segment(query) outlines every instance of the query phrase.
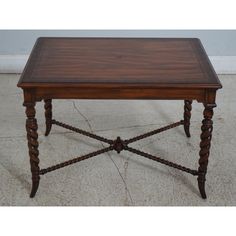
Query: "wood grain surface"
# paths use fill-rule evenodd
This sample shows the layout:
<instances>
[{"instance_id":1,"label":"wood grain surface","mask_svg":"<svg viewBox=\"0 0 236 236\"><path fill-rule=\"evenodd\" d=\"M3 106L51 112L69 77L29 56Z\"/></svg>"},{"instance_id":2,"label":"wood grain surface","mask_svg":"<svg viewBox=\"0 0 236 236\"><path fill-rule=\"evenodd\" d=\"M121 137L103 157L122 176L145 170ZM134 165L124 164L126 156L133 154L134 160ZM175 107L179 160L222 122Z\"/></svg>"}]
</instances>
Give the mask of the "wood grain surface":
<instances>
[{"instance_id":1,"label":"wood grain surface","mask_svg":"<svg viewBox=\"0 0 236 236\"><path fill-rule=\"evenodd\" d=\"M118 87L129 87L133 85L138 86L165 87L218 88L222 87L213 68L201 44L200 40L193 38L39 38L36 43L24 71L18 84L19 87L62 86L79 86L92 87L97 86Z\"/></svg>"}]
</instances>

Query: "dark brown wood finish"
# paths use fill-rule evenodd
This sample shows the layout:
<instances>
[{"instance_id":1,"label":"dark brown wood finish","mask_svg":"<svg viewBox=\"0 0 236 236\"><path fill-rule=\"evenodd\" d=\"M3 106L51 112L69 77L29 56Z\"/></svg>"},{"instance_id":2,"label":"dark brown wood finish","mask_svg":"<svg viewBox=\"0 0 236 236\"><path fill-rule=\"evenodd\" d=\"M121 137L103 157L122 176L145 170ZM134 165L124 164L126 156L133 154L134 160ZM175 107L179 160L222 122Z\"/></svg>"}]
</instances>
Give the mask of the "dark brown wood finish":
<instances>
[{"instance_id":1,"label":"dark brown wood finish","mask_svg":"<svg viewBox=\"0 0 236 236\"><path fill-rule=\"evenodd\" d=\"M126 150L163 163L198 176L199 187L201 195L205 199L205 179L209 154L212 126L212 108L216 106L215 102L216 92L222 86L211 64L199 39L191 38L39 38L36 43L19 81L17 85L24 90L24 103L26 107L27 121L27 136L28 140L33 183L31 198L35 195L39 182L39 175L47 172L39 169L37 134L37 122L35 118L35 102L45 100L46 136L50 133L52 123L110 144L110 148L103 150ZM190 137L189 128L190 124L192 99L202 103L205 107L200 148L199 170L195 171L161 159L127 146L128 142L119 138L115 140L109 140L72 127L56 121L52 119L52 99L178 99L185 100L184 113L184 120L169 126L170 128L183 124L186 135ZM94 152L71 161L66 164L74 163L99 154ZM167 129L163 128L137 137L141 139ZM98 153L105 152L101 149ZM60 168L66 165L62 164Z\"/></svg>"},{"instance_id":2,"label":"dark brown wood finish","mask_svg":"<svg viewBox=\"0 0 236 236\"><path fill-rule=\"evenodd\" d=\"M190 134L190 129L189 131L190 127L191 112L192 108L192 101L188 100L185 100L184 103L184 128L186 136L188 137L192 136Z\"/></svg>"},{"instance_id":3,"label":"dark brown wood finish","mask_svg":"<svg viewBox=\"0 0 236 236\"><path fill-rule=\"evenodd\" d=\"M212 137L213 123L212 119L213 115L213 108L216 106L209 105L205 105L205 108L203 114L204 118L202 122L202 126L201 128L202 132L201 136L200 149L199 155L200 155L199 163L199 167L198 172L199 170L198 182L199 188L202 198L206 198L205 187L205 182L206 178L205 178L207 170L208 160L210 152L211 140Z\"/></svg>"},{"instance_id":4,"label":"dark brown wood finish","mask_svg":"<svg viewBox=\"0 0 236 236\"><path fill-rule=\"evenodd\" d=\"M45 104L44 106L45 110L45 121L46 127L45 136L48 136L51 130L52 124L52 99L46 99L44 100Z\"/></svg>"},{"instance_id":5,"label":"dark brown wood finish","mask_svg":"<svg viewBox=\"0 0 236 236\"><path fill-rule=\"evenodd\" d=\"M107 84L112 87L115 86L126 87L128 84L133 85L137 85L141 84L145 86L165 87L182 86L183 88L190 87L200 87L219 88L219 82L216 76L211 71L209 67L209 63L198 39L130 39L120 38L116 39L110 38L82 38L78 39L74 38L39 38L36 44L30 60L24 72L20 83L22 87L33 86L32 82L37 87L43 83L48 86L54 87L55 85L64 87L66 83L72 84L78 86L82 84L87 87Z\"/></svg>"},{"instance_id":6,"label":"dark brown wood finish","mask_svg":"<svg viewBox=\"0 0 236 236\"><path fill-rule=\"evenodd\" d=\"M37 131L38 127L37 125L37 121L35 117L36 112L35 109L35 102L27 102L25 101L23 105L26 107L26 114L27 118L26 123L26 127L28 143L29 152L31 169L32 177L32 188L31 192L30 197L34 197L39 185L40 176L39 175L39 170L40 172L39 165L39 161L38 154L39 156L38 145L38 135Z\"/></svg>"}]
</instances>

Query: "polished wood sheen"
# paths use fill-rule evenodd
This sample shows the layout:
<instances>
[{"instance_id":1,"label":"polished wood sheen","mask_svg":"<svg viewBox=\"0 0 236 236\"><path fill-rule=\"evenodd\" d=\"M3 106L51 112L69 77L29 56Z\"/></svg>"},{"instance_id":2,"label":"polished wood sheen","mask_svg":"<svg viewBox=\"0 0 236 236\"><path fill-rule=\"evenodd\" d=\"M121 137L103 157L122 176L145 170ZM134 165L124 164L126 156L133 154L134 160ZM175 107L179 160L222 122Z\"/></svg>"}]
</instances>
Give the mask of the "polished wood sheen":
<instances>
[{"instance_id":1,"label":"polished wood sheen","mask_svg":"<svg viewBox=\"0 0 236 236\"><path fill-rule=\"evenodd\" d=\"M35 195L39 185L39 175L112 150L119 152L125 150L162 163L189 173L198 176L198 185L202 198L206 198L205 183L213 124L212 120L213 110L215 106L216 91L222 87L218 78L199 39L193 38L39 38L36 42L18 84L24 90L24 102L27 118L26 126L33 183L31 197ZM184 119L173 124L127 140L118 137L113 141L52 119L52 99L170 99L184 100ZM128 144L183 124L186 136L190 138L190 123L192 103L195 100L204 104L204 118L202 122L202 130L200 148L199 170L193 170L141 151L128 146ZM46 137L50 132L52 124L65 128L109 144L111 146L100 150L45 169L39 169L37 123L35 116L35 103L43 100L45 101Z\"/></svg>"},{"instance_id":2,"label":"polished wood sheen","mask_svg":"<svg viewBox=\"0 0 236 236\"><path fill-rule=\"evenodd\" d=\"M220 88L219 82L200 43L199 39L133 39L119 38L115 39L111 38L46 38L39 38L37 41L28 64L23 74L19 85L22 87L43 86L67 85L93 87L96 85L114 87L118 86L123 87L135 85L161 87L172 87L176 86L185 88L188 87L197 87Z\"/></svg>"},{"instance_id":3,"label":"polished wood sheen","mask_svg":"<svg viewBox=\"0 0 236 236\"><path fill-rule=\"evenodd\" d=\"M48 136L51 130L52 124L52 100L50 99L46 99L44 100L45 104L44 106L45 112L45 119L46 127L45 136Z\"/></svg>"},{"instance_id":4,"label":"polished wood sheen","mask_svg":"<svg viewBox=\"0 0 236 236\"><path fill-rule=\"evenodd\" d=\"M24 104L23 104L26 108L26 114L27 118L26 123L26 129L27 133L28 145L30 160L32 176L32 188L30 196L33 197L35 194L38 188L40 178L39 173L40 169L39 168L39 161L38 154L39 156L38 145L38 140L37 142L38 136L37 130L38 128L37 121L35 117L36 112L35 107L35 103L33 102L24 102Z\"/></svg>"},{"instance_id":5,"label":"polished wood sheen","mask_svg":"<svg viewBox=\"0 0 236 236\"><path fill-rule=\"evenodd\" d=\"M186 136L188 137L192 136L190 134L190 123L191 115L192 105L192 101L186 100L184 102L184 128Z\"/></svg>"}]
</instances>

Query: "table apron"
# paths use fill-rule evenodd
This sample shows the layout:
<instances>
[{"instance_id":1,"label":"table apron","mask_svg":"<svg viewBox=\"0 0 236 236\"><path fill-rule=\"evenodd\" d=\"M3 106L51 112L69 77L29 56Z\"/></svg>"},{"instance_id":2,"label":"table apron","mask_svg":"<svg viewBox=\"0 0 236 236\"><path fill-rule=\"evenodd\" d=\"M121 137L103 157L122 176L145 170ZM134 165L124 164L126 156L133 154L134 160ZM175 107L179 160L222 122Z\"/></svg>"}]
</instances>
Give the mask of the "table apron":
<instances>
[{"instance_id":1,"label":"table apron","mask_svg":"<svg viewBox=\"0 0 236 236\"><path fill-rule=\"evenodd\" d=\"M100 88L55 88L47 88L49 89L43 88L35 88L30 91L32 89L27 89L29 93L34 94L35 100L39 101L43 99L155 99L165 100L174 99L187 99L196 100L199 102L205 102L208 94L208 89L198 88L200 89L176 88L172 89L168 88L141 88L112 88L108 89Z\"/></svg>"}]
</instances>

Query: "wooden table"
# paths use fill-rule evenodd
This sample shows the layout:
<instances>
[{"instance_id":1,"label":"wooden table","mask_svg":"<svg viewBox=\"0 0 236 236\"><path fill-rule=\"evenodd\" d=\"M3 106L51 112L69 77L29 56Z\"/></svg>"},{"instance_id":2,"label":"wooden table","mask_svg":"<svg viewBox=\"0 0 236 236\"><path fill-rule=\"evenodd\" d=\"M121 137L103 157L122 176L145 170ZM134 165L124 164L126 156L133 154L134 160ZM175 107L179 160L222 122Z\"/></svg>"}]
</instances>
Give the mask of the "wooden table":
<instances>
[{"instance_id":1,"label":"wooden table","mask_svg":"<svg viewBox=\"0 0 236 236\"><path fill-rule=\"evenodd\" d=\"M192 38L92 38L39 38L36 43L19 81L18 86L24 90L24 105L26 109L26 126L32 177L32 189L30 197L34 197L39 185L40 175L89 158L114 150L118 153L125 150L197 176L198 184L202 198L206 198L205 183L213 124L212 119L217 89L222 87L199 39ZM99 136L52 119L52 99L171 99L184 100L184 119L170 125L126 140L119 137L113 140ZM204 104L200 150L199 169L195 170L182 166L134 148L129 145L134 142L177 126L183 125L186 136L190 137L189 126L190 128L191 109L192 99ZM45 101L46 137L50 132L52 124L57 125L106 143L107 147L45 169L39 169L39 159L37 125L35 105L37 101Z\"/></svg>"}]
</instances>

